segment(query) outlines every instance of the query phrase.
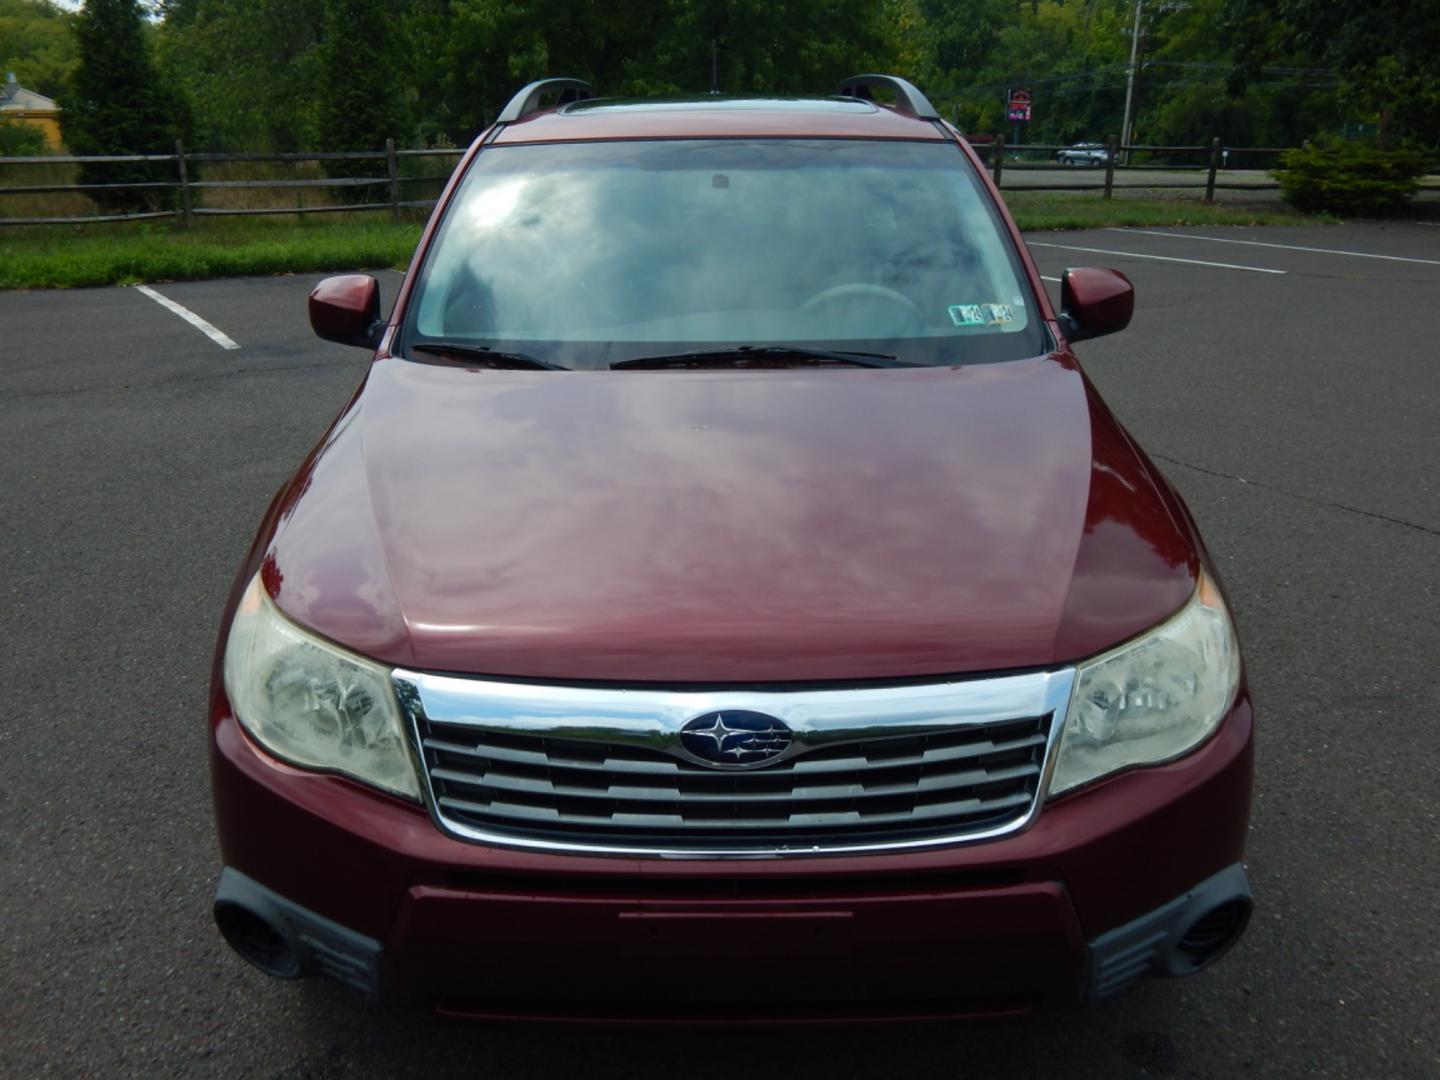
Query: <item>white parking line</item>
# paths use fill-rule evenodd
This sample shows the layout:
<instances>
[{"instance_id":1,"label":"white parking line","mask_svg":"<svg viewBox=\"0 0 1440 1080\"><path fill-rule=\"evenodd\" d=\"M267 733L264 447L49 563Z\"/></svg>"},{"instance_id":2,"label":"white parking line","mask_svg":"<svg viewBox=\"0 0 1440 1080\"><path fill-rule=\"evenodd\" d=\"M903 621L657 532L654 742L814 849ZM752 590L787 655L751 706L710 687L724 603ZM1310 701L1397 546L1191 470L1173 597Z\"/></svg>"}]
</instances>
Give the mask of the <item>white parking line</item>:
<instances>
[{"instance_id":1,"label":"white parking line","mask_svg":"<svg viewBox=\"0 0 1440 1080\"><path fill-rule=\"evenodd\" d=\"M1285 270L1163 256L1112 250L1028 241L1030 247L1042 247L1110 255L1147 260L1162 261L1233 270L1279 275L1287 274Z\"/></svg>"},{"instance_id":2,"label":"white parking line","mask_svg":"<svg viewBox=\"0 0 1440 1080\"><path fill-rule=\"evenodd\" d=\"M176 302L146 286L136 285L136 290L152 299L198 329L224 349L235 350L241 348L238 343L203 318Z\"/></svg>"},{"instance_id":3,"label":"white parking line","mask_svg":"<svg viewBox=\"0 0 1440 1080\"><path fill-rule=\"evenodd\" d=\"M1328 249L1257 241L1173 233L1153 230L1121 227L1109 227L1108 231L1113 231L1161 237L1196 240L1261 247L1310 253L1319 253L1440 266L1440 260L1396 256L1335 249Z\"/></svg>"},{"instance_id":4,"label":"white parking line","mask_svg":"<svg viewBox=\"0 0 1440 1080\"><path fill-rule=\"evenodd\" d=\"M1056 283L1062 283L1061 278L1052 277L1044 275L1040 275L1041 279L1045 281Z\"/></svg>"}]
</instances>

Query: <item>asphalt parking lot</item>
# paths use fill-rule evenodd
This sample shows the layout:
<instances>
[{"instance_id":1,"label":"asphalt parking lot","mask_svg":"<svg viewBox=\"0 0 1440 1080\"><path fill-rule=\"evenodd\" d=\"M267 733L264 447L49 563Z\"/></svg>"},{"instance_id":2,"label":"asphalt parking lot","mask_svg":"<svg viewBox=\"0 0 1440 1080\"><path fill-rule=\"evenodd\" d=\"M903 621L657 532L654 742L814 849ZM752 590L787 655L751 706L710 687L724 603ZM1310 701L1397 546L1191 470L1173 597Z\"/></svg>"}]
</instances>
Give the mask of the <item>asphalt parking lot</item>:
<instances>
[{"instance_id":1,"label":"asphalt parking lot","mask_svg":"<svg viewBox=\"0 0 1440 1080\"><path fill-rule=\"evenodd\" d=\"M1183 491L1228 582L1246 651L1258 717L1258 788L1248 860L1258 908L1246 940L1214 969L1191 980L1155 982L1092 1009L1002 1025L698 1030L463 1026L414 1012L380 1012L330 984L275 982L250 970L221 943L208 913L217 870L205 761L205 683L222 600L266 503L345 401L365 368L362 352L317 342L306 325L303 300L315 277L251 279L155 286L239 346L229 349L135 288L0 295L0 672L7 705L0 719L0 1073L6 1076L531 1077L1440 1076L1440 679L1440 358L1432 322L1440 291L1440 227L1404 223L1306 228L1122 230L1030 235L1043 275L1074 265L1117 266L1136 282L1138 312L1129 332L1079 347L1089 373L1122 419ZM388 301L399 276L380 275Z\"/></svg>"}]
</instances>

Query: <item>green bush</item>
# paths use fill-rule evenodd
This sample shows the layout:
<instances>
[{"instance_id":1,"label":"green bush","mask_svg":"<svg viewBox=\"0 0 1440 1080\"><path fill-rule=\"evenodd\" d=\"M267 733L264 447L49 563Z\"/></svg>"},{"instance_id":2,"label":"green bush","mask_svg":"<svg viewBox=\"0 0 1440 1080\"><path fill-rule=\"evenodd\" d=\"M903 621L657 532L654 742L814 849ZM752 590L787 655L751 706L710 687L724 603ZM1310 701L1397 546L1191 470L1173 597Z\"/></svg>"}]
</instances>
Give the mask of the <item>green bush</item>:
<instances>
[{"instance_id":1,"label":"green bush","mask_svg":"<svg viewBox=\"0 0 1440 1080\"><path fill-rule=\"evenodd\" d=\"M1281 165L1274 173L1285 199L1298 209L1308 212L1326 212L1354 216L1376 216L1398 211L1418 190L1429 163L1426 154L1407 149L1383 151L1364 143L1338 141L1311 145L1286 152L1281 156Z\"/></svg>"},{"instance_id":2,"label":"green bush","mask_svg":"<svg viewBox=\"0 0 1440 1080\"><path fill-rule=\"evenodd\" d=\"M46 152L46 145L43 135L37 128L16 121L0 118L0 157L11 156L37 156Z\"/></svg>"}]
</instances>

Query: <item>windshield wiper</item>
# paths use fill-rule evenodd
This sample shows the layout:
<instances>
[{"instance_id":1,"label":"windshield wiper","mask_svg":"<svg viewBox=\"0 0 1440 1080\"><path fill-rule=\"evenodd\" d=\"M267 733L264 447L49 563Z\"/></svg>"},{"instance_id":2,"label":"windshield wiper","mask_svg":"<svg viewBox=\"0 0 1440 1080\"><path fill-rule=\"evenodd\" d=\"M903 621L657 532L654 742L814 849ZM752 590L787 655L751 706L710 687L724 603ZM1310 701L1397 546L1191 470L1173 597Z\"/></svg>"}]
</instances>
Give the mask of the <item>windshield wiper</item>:
<instances>
[{"instance_id":1,"label":"windshield wiper","mask_svg":"<svg viewBox=\"0 0 1440 1080\"><path fill-rule=\"evenodd\" d=\"M701 350L628 359L612 363L611 369L633 369L679 367L699 367L727 363L742 365L750 361L789 361L801 364L841 363L864 367L883 368L924 366L912 362L899 360L895 355L871 352L826 350L786 345L745 345L725 348Z\"/></svg>"},{"instance_id":2,"label":"windshield wiper","mask_svg":"<svg viewBox=\"0 0 1440 1080\"><path fill-rule=\"evenodd\" d=\"M495 368L508 368L567 371L572 369L520 353L496 350L491 347L461 342L431 342L416 343L409 346L410 351L474 360Z\"/></svg>"}]
</instances>

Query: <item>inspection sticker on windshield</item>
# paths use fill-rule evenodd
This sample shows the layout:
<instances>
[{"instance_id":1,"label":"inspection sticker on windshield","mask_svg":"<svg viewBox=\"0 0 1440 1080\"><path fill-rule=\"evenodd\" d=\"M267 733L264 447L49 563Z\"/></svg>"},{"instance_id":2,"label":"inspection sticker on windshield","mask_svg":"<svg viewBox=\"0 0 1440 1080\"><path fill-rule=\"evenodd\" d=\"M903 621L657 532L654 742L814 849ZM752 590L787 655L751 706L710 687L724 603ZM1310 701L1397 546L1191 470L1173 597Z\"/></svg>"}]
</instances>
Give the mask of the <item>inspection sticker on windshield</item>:
<instances>
[{"instance_id":1,"label":"inspection sticker on windshield","mask_svg":"<svg viewBox=\"0 0 1440 1080\"><path fill-rule=\"evenodd\" d=\"M987 303L971 305L952 305L947 310L955 326L982 326L1008 324L1015 321L1013 309L1009 304Z\"/></svg>"}]
</instances>

